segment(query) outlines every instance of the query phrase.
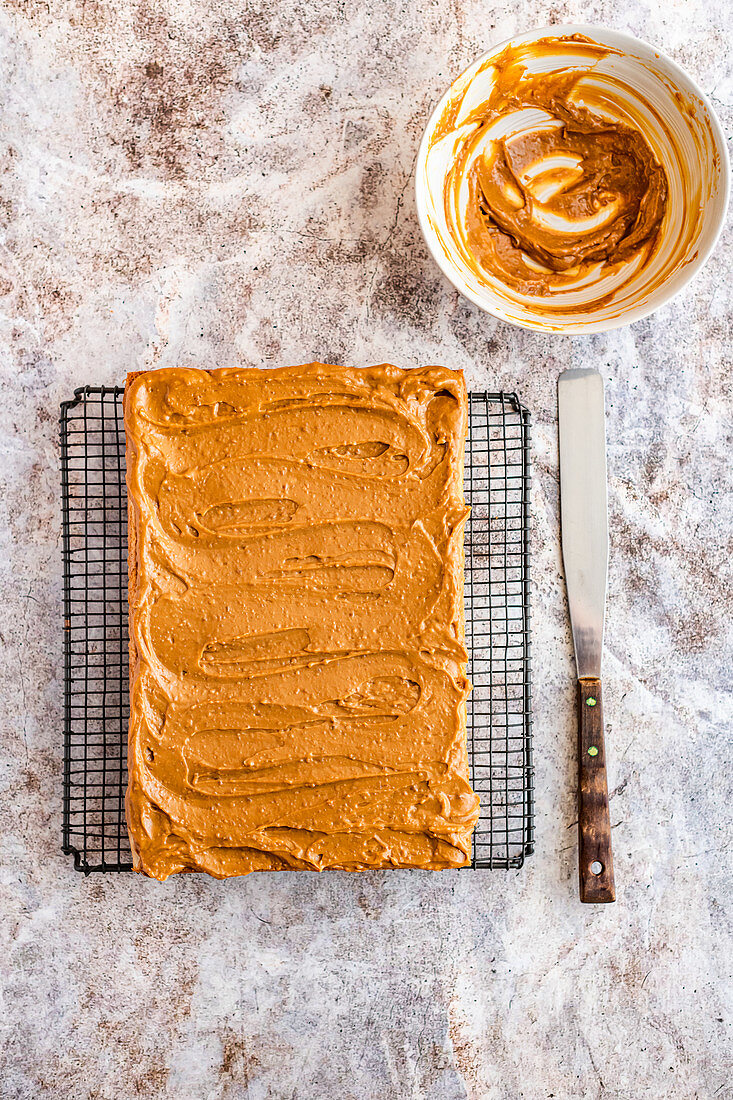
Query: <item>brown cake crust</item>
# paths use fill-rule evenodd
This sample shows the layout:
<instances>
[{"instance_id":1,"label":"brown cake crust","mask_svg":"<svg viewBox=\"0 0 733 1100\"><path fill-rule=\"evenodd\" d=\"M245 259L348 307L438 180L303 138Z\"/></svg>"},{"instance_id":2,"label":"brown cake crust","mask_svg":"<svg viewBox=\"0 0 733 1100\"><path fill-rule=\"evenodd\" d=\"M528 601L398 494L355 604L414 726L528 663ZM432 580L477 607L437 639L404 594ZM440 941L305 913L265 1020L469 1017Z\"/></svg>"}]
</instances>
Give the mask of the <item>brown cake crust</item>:
<instances>
[{"instance_id":1,"label":"brown cake crust","mask_svg":"<svg viewBox=\"0 0 733 1100\"><path fill-rule=\"evenodd\" d=\"M438 367L404 370L388 365L356 369L316 363L270 371L165 369L128 375L124 399L127 448L131 702L126 810L135 868L161 880L176 872L203 871L220 878L256 870L399 867L446 868L467 865L479 803L468 782L463 594L463 529L467 515L462 487L467 401L463 374Z\"/></svg>"},{"instance_id":2,"label":"brown cake crust","mask_svg":"<svg viewBox=\"0 0 733 1100\"><path fill-rule=\"evenodd\" d=\"M137 548L137 514L133 496L129 489L131 473L136 457L134 444L126 432L126 480L128 488L127 499L128 539L128 582L129 638L128 642L129 660L129 677L131 690L136 672L138 661L138 653L132 621L134 613L138 573ZM128 832L132 853L134 870L141 870L140 856L135 837L128 824ZM126 415L129 387L136 378L148 372L128 372L123 399L123 408ZM129 781L125 799L126 819L129 824L131 818L131 811L129 803L131 785ZM132 730L130 726L128 741L132 740Z\"/></svg>"}]
</instances>

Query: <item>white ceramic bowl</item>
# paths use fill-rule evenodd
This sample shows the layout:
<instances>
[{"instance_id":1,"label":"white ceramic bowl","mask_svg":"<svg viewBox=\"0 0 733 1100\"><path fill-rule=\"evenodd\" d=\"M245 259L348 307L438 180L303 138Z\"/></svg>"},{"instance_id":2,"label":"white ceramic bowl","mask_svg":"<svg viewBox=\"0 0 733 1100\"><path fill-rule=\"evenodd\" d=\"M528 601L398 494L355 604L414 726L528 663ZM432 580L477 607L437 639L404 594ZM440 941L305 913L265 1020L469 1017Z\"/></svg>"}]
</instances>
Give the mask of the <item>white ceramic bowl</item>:
<instances>
[{"instance_id":1,"label":"white ceramic bowl","mask_svg":"<svg viewBox=\"0 0 733 1100\"><path fill-rule=\"evenodd\" d=\"M531 329L571 333L595 333L630 323L650 314L678 293L704 264L715 245L725 220L730 188L728 157L723 131L707 98L695 83L667 55L626 34L585 24L544 27L502 42L480 57L454 82L434 110L420 145L416 169L416 196L419 221L429 249L445 276L473 303L502 320ZM553 312L552 299L518 294L487 272L480 277L464 259L446 220L444 196L445 175L453 159L450 138L433 139L447 104L470 90L466 100L478 104L487 98L493 82L493 68L488 63L510 44L517 45L549 37L556 38L579 34L621 53L609 55L613 77L629 100L622 107L644 123L644 134L667 174L669 190L666 215L661 229L660 243L642 275L631 278L608 301L584 305L583 290L574 291L571 311ZM551 71L564 66L559 58L528 63L532 72ZM690 211L695 211L694 231L682 232L683 223L689 225ZM599 299L597 285L591 298Z\"/></svg>"}]
</instances>

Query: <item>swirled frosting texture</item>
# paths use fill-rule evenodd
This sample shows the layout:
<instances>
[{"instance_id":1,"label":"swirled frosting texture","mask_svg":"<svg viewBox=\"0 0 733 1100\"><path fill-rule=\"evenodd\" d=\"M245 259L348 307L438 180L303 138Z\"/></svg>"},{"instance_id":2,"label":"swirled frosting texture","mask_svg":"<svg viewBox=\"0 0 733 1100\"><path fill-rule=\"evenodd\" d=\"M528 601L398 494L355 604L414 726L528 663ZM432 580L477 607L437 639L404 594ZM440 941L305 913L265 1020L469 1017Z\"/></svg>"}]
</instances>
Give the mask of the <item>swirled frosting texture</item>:
<instances>
[{"instance_id":1,"label":"swirled frosting texture","mask_svg":"<svg viewBox=\"0 0 733 1100\"><path fill-rule=\"evenodd\" d=\"M704 105L681 93L650 63L578 34L512 43L468 71L456 82L431 132L422 180L431 228L458 277L479 298L486 287L506 318L536 327L564 327L593 320L607 323L644 300L652 301L678 269L695 258L705 203L719 183L720 165Z\"/></svg>"},{"instance_id":2,"label":"swirled frosting texture","mask_svg":"<svg viewBox=\"0 0 733 1100\"><path fill-rule=\"evenodd\" d=\"M130 376L125 398L130 534L131 701L127 817L136 868L159 879L180 871L204 871L221 878L255 870L398 867L446 868L466 865L479 804L469 785L465 729L466 661L463 634L463 530L467 514L461 488L467 400L462 374L437 367L409 371L390 366L350 369L318 364L267 371L166 369Z\"/></svg>"}]
</instances>

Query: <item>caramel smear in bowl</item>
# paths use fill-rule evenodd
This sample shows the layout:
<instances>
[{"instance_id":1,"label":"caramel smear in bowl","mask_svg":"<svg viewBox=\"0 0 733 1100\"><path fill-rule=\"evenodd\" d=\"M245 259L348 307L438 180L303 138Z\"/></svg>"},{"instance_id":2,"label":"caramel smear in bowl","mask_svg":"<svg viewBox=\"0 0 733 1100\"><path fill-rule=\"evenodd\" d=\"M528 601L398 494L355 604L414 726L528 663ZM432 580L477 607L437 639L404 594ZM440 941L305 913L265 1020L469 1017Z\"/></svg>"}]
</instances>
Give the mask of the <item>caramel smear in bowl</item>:
<instances>
[{"instance_id":1,"label":"caramel smear in bowl","mask_svg":"<svg viewBox=\"0 0 733 1100\"><path fill-rule=\"evenodd\" d=\"M537 327L564 327L568 317L586 322L601 310L606 321L653 295L680 266L695 258L704 202L713 185L706 165L720 166L702 104L682 94L652 64L580 34L510 44L472 67L456 82L430 132L425 163L429 223L455 273L478 298L487 287L510 319Z\"/></svg>"}]
</instances>

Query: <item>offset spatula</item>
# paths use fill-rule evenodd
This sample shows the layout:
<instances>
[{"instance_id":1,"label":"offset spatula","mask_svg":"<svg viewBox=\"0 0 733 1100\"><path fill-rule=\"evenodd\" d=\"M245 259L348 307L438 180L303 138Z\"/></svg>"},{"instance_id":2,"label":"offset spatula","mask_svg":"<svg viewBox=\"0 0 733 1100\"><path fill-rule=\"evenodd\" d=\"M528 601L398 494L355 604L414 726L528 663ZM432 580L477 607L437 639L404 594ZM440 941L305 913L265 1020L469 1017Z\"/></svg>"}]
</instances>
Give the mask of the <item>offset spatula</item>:
<instances>
[{"instance_id":1,"label":"offset spatula","mask_svg":"<svg viewBox=\"0 0 733 1100\"><path fill-rule=\"evenodd\" d=\"M558 392L562 550L578 678L579 719L578 740L579 885L581 902L615 902L615 893L605 757L602 700L601 667L609 544L607 508L604 390L601 375L595 369L570 369L559 375Z\"/></svg>"}]
</instances>

